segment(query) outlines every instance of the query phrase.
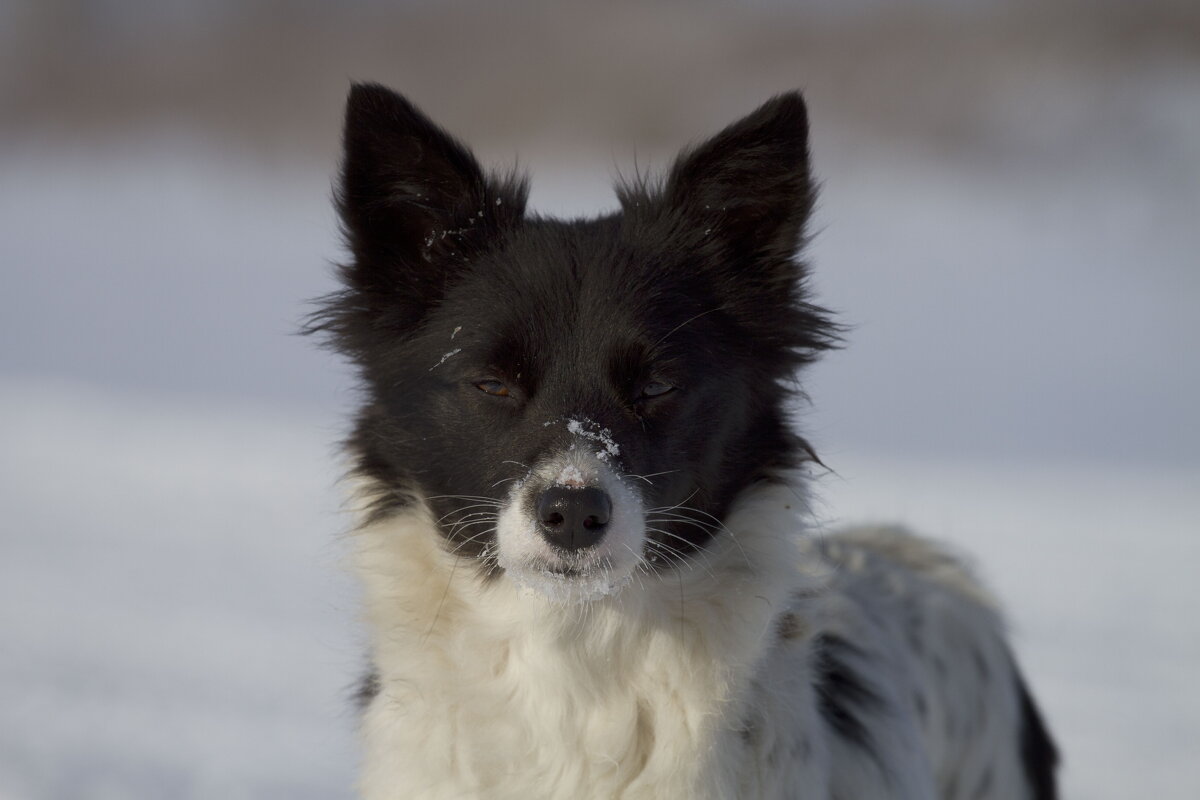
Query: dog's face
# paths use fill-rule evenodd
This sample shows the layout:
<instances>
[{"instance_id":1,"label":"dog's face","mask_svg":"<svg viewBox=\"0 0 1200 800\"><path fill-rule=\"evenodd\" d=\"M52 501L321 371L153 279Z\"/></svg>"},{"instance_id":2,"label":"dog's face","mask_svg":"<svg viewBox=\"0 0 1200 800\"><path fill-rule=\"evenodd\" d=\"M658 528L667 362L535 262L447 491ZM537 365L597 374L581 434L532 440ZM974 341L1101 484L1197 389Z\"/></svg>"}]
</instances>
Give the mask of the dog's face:
<instances>
[{"instance_id":1,"label":"dog's face","mask_svg":"<svg viewBox=\"0 0 1200 800\"><path fill-rule=\"evenodd\" d=\"M339 206L353 260L341 271L346 289L328 300L316 323L359 365L369 394L352 443L361 470L386 491L377 514L388 514L411 502L428 502L450 549L478 560L486 574L507 577L563 598L591 598L622 586L638 570L669 570L720 535L720 521L739 490L795 464L804 446L788 429L784 409L794 371L832 343L835 332L821 310L805 302L796 255L812 203L803 101L795 94L781 96L679 159L660 186L622 186L620 212L594 220L565 222L526 216L524 182L485 174L470 153L402 98L379 86L355 86L348 102Z\"/></svg>"}]
</instances>

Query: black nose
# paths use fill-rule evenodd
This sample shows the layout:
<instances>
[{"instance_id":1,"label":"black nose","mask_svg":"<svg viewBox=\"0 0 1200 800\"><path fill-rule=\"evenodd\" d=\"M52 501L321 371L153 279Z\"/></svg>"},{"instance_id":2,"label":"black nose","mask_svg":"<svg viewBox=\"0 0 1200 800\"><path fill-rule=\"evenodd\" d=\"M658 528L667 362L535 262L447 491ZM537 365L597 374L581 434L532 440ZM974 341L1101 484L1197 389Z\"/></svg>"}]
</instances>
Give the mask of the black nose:
<instances>
[{"instance_id":1,"label":"black nose","mask_svg":"<svg viewBox=\"0 0 1200 800\"><path fill-rule=\"evenodd\" d=\"M592 487L576 488L554 486L544 491L538 499L537 512L543 536L552 544L563 550L574 551L594 545L602 538L611 515L611 499L602 489Z\"/></svg>"}]
</instances>

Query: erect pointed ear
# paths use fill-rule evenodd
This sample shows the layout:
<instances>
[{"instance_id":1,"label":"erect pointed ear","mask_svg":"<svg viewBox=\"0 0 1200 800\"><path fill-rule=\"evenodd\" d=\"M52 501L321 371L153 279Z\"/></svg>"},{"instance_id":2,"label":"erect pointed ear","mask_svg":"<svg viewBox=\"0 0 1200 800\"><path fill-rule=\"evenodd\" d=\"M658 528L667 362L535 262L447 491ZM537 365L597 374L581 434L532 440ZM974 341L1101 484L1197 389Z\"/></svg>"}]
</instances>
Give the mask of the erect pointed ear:
<instances>
[{"instance_id":1,"label":"erect pointed ear","mask_svg":"<svg viewBox=\"0 0 1200 800\"><path fill-rule=\"evenodd\" d=\"M791 353L791 357L770 362L787 368L808 362L837 343L839 330L824 310L810 303L806 295L804 265L797 255L806 238L806 226L815 201L816 190L810 175L807 112L799 92L781 94L708 140L681 154L660 187L628 186L618 188L627 221L635 230L649 228L675 252L686 254L684 269L700 272L708 277L723 310L739 323L760 352Z\"/></svg>"},{"instance_id":2,"label":"erect pointed ear","mask_svg":"<svg viewBox=\"0 0 1200 800\"><path fill-rule=\"evenodd\" d=\"M378 84L354 84L346 105L343 160L336 202L354 261L343 269L343 277L358 309L397 303L406 305L408 320L414 324L424 310L437 303L445 286L473 256L490 246L502 231L522 219L527 192L524 182L513 176L503 179L486 175L470 151L398 94Z\"/></svg>"},{"instance_id":3,"label":"erect pointed ear","mask_svg":"<svg viewBox=\"0 0 1200 800\"><path fill-rule=\"evenodd\" d=\"M810 173L808 143L808 120L805 104L798 91L779 95L698 146L680 155L667 177L663 198L669 206L745 257L791 260L803 242L805 227L815 200L815 190Z\"/></svg>"}]
</instances>

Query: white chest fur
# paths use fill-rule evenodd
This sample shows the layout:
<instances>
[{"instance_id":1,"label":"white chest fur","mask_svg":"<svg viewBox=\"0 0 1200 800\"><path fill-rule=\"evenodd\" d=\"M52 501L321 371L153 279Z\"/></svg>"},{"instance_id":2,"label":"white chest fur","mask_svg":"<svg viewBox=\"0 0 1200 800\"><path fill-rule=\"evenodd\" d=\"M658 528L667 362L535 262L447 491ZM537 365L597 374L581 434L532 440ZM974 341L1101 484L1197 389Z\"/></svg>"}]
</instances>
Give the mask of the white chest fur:
<instances>
[{"instance_id":1,"label":"white chest fur","mask_svg":"<svg viewBox=\"0 0 1200 800\"><path fill-rule=\"evenodd\" d=\"M665 575L641 575L621 592L583 605L556 605L504 578L482 581L473 562L448 555L425 507L363 526L355 535L357 569L363 581L379 691L363 715L365 755L360 789L368 800L411 798L699 798L928 800L937 796L1005 800L1030 796L1020 765L1015 671L992 603L954 560L922 540L897 531L867 530L817 541L803 536L796 493L785 485L763 485L745 492L703 557ZM847 735L846 714L859 734Z\"/></svg>"},{"instance_id":2,"label":"white chest fur","mask_svg":"<svg viewBox=\"0 0 1200 800\"><path fill-rule=\"evenodd\" d=\"M557 606L504 580L480 581L473 564L448 556L424 508L366 526L355 534L357 567L364 582L368 619L381 689L363 717L366 752L361 788L366 798L698 797L766 796L767 785L797 785L798 775L766 775L753 750L784 747L788 731L814 727L812 698L795 692L766 716L758 710L752 738L745 721L762 688L752 679L761 672L766 651L776 640L773 627L802 584L796 537L780 534L800 529L795 491L771 485L755 490L728 519L729 533L693 568L661 576L643 575L622 593L581 606ZM809 742L805 758L779 758L777 769L790 773L805 768L818 797L824 780L819 742ZM797 640L787 686L806 687L807 646Z\"/></svg>"}]
</instances>

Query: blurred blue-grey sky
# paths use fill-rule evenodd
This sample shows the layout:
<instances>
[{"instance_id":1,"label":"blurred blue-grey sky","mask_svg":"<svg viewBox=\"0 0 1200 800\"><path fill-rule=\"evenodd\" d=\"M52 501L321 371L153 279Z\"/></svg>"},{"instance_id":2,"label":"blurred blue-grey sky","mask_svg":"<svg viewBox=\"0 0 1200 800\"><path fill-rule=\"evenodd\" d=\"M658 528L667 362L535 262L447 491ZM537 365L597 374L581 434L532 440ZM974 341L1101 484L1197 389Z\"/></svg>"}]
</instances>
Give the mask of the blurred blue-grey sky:
<instances>
[{"instance_id":1,"label":"blurred blue-grey sky","mask_svg":"<svg viewBox=\"0 0 1200 800\"><path fill-rule=\"evenodd\" d=\"M672 151L786 88L803 87L813 108L815 168L825 185L812 255L822 299L854 326L849 352L832 355L807 381L817 409L806 417L823 447L1027 457L1197 463L1200 329L1197 212L1200 207L1200 12L1188 4L819 3L803 12L783 3L532 7L462 3L142 3L57 1L5 5L0 40L0 153L5 291L0 302L0 378L78 381L119 390L217 397L334 413L349 381L308 342L289 336L304 312L303 300L330 289L328 264L341 256L327 197L336 159L340 104L351 79L376 79L408 93L494 164L524 163L535 176L535 202L545 212L588 213L612 206L609 181L616 172L665 165Z\"/></svg>"}]
</instances>

